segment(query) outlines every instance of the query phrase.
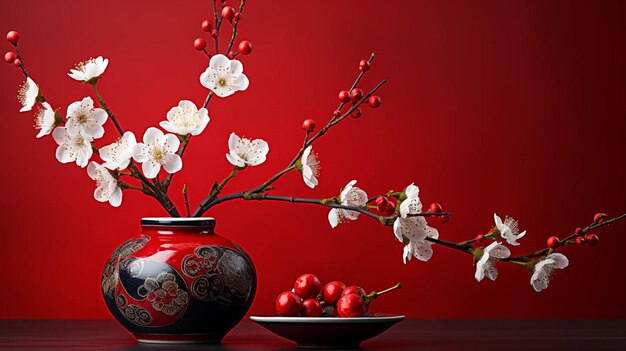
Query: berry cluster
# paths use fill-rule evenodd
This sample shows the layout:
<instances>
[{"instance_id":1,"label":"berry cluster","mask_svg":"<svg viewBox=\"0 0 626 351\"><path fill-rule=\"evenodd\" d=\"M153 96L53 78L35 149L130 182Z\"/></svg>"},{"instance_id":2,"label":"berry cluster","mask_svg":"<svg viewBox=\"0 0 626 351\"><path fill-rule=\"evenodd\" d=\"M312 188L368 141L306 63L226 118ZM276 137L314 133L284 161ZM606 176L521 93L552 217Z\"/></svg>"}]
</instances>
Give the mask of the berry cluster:
<instances>
[{"instance_id":1,"label":"berry cluster","mask_svg":"<svg viewBox=\"0 0 626 351\"><path fill-rule=\"evenodd\" d=\"M553 250L557 249L559 246L571 244L582 245L596 246L599 242L599 237L595 234L586 232L590 229L578 227L575 231L574 235L569 237L565 240L561 240L556 236L552 236L547 239L547 247ZM594 216L592 225L604 223L608 216L604 213L596 213ZM573 242L568 240L573 239Z\"/></svg>"},{"instance_id":2,"label":"berry cluster","mask_svg":"<svg viewBox=\"0 0 626 351\"><path fill-rule=\"evenodd\" d=\"M226 50L227 57L231 59L235 58L238 54L247 55L252 52L252 44L247 40L241 40L237 46L238 51L232 51L233 41L237 34L237 27L241 18L245 1L242 1L239 11L235 10L232 6L224 5L225 1L221 1L222 5L221 11L217 11L217 6L214 0L214 23L207 19L203 20L201 23L201 30L210 34L215 42L215 53L217 54L219 51L218 39L222 23L225 21L231 24L233 33L230 44ZM206 39L199 37L193 41L193 47L198 51L202 51L209 57L214 55L206 50L207 44Z\"/></svg>"},{"instance_id":3,"label":"berry cluster","mask_svg":"<svg viewBox=\"0 0 626 351\"><path fill-rule=\"evenodd\" d=\"M17 53L13 51L10 51L5 53L4 57L5 61L9 64L13 64L16 68L21 66L21 61L19 57L19 52ZM8 42L12 44L16 49L17 51L17 45L20 38L19 33L15 31L9 31L6 37Z\"/></svg>"},{"instance_id":4,"label":"berry cluster","mask_svg":"<svg viewBox=\"0 0 626 351\"><path fill-rule=\"evenodd\" d=\"M381 295L402 287L400 283L388 289L378 292L371 292L369 295L361 286L346 286L346 284L340 281L332 281L323 286L321 280L313 274L304 274L297 279L292 291L286 291L279 294L276 300L276 311L278 315L288 317L302 316L309 317L357 317L364 316L368 311L369 306L374 299Z\"/></svg>"}]
</instances>

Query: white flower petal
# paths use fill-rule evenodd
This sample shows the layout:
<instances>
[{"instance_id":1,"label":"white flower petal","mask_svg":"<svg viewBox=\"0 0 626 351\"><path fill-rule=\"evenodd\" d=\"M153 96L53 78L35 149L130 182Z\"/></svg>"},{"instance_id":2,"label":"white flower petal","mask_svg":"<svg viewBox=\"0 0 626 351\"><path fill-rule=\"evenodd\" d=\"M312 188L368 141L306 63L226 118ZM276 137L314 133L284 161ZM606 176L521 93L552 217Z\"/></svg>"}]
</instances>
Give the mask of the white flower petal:
<instances>
[{"instance_id":1,"label":"white flower petal","mask_svg":"<svg viewBox=\"0 0 626 351\"><path fill-rule=\"evenodd\" d=\"M171 155L167 162L163 164L163 168L169 173L175 173L182 169L182 161L181 157L177 154L172 154L174 155Z\"/></svg>"}]
</instances>

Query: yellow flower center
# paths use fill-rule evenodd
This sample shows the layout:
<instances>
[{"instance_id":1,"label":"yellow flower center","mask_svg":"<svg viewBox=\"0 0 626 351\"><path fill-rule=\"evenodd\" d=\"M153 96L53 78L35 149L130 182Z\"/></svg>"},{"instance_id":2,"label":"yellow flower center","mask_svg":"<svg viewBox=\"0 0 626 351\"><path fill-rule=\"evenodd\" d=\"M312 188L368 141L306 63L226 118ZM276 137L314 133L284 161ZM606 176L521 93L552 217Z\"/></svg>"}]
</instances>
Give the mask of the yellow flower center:
<instances>
[{"instance_id":1,"label":"yellow flower center","mask_svg":"<svg viewBox=\"0 0 626 351\"><path fill-rule=\"evenodd\" d=\"M226 80L224 78L220 78L218 81L218 84L221 86L225 86L226 84Z\"/></svg>"}]
</instances>

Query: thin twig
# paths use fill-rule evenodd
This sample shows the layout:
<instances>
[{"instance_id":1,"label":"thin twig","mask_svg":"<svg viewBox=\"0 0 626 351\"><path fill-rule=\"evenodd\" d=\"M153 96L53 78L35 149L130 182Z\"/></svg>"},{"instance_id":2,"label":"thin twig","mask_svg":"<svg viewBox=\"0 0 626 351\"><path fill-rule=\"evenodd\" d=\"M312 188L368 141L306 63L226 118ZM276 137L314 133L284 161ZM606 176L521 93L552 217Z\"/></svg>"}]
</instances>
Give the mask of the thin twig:
<instances>
[{"instance_id":1,"label":"thin twig","mask_svg":"<svg viewBox=\"0 0 626 351\"><path fill-rule=\"evenodd\" d=\"M238 34L238 30L237 29L239 21L240 20L236 20L233 25L233 30L230 42L225 53L228 55L233 45L235 39ZM245 2L247 0L241 0L239 11L240 17L243 13Z\"/></svg>"}]
</instances>

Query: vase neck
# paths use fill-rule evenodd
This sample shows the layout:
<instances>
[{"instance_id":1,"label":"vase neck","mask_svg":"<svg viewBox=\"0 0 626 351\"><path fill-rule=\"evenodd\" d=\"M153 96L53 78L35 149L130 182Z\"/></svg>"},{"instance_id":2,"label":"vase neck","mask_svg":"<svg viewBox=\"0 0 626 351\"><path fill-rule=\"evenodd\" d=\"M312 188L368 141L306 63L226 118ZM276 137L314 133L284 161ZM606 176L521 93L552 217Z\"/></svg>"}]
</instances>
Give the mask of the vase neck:
<instances>
[{"instance_id":1,"label":"vase neck","mask_svg":"<svg viewBox=\"0 0 626 351\"><path fill-rule=\"evenodd\" d=\"M215 218L203 217L196 218L192 217L179 218L173 217L147 217L141 219L141 225L143 233L156 233L166 235L174 235L178 233L185 234L214 234Z\"/></svg>"}]
</instances>

